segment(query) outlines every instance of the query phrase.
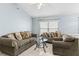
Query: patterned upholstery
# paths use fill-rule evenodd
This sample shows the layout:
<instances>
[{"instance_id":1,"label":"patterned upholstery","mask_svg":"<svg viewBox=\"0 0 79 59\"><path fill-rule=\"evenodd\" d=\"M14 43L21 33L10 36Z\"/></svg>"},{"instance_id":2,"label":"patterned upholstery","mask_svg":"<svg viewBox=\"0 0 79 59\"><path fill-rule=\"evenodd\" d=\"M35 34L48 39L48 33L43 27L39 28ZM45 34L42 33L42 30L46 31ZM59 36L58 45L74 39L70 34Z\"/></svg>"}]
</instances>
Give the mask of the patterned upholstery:
<instances>
[{"instance_id":1,"label":"patterned upholstery","mask_svg":"<svg viewBox=\"0 0 79 59\"><path fill-rule=\"evenodd\" d=\"M9 39L10 38L14 40L16 40L16 37L15 39L14 33L11 33L6 35Z\"/></svg>"},{"instance_id":2,"label":"patterned upholstery","mask_svg":"<svg viewBox=\"0 0 79 59\"><path fill-rule=\"evenodd\" d=\"M25 32L27 35L27 37L31 37L32 35L32 33L30 32Z\"/></svg>"},{"instance_id":3,"label":"patterned upholstery","mask_svg":"<svg viewBox=\"0 0 79 59\"><path fill-rule=\"evenodd\" d=\"M63 40L62 35L60 32L56 31L57 32L45 32L42 34L40 34L48 39L48 42L52 42L52 40L58 41L62 41Z\"/></svg>"},{"instance_id":4,"label":"patterned upholstery","mask_svg":"<svg viewBox=\"0 0 79 59\"><path fill-rule=\"evenodd\" d=\"M22 35L21 37L20 32L16 32L15 35L16 39L18 40L22 40Z\"/></svg>"},{"instance_id":5,"label":"patterned upholstery","mask_svg":"<svg viewBox=\"0 0 79 59\"><path fill-rule=\"evenodd\" d=\"M0 37L0 51L8 54L14 56L12 55L17 55L21 53L35 44L35 40L37 35L32 33L31 35L31 32L27 32L23 31L25 32L17 32L4 35ZM28 37L29 37L29 38L28 39Z\"/></svg>"},{"instance_id":6,"label":"patterned upholstery","mask_svg":"<svg viewBox=\"0 0 79 59\"><path fill-rule=\"evenodd\" d=\"M49 37L49 33L45 32L42 34L44 37Z\"/></svg>"},{"instance_id":7,"label":"patterned upholstery","mask_svg":"<svg viewBox=\"0 0 79 59\"><path fill-rule=\"evenodd\" d=\"M51 37L54 37L54 32L52 32L50 33Z\"/></svg>"},{"instance_id":8,"label":"patterned upholstery","mask_svg":"<svg viewBox=\"0 0 79 59\"><path fill-rule=\"evenodd\" d=\"M26 39L27 37L27 33L23 32L20 32L20 33L22 37L22 39Z\"/></svg>"},{"instance_id":9,"label":"patterned upholstery","mask_svg":"<svg viewBox=\"0 0 79 59\"><path fill-rule=\"evenodd\" d=\"M62 36L61 33L56 31L57 32L51 32L47 33L49 32L44 32L42 35L46 37L61 37Z\"/></svg>"}]
</instances>

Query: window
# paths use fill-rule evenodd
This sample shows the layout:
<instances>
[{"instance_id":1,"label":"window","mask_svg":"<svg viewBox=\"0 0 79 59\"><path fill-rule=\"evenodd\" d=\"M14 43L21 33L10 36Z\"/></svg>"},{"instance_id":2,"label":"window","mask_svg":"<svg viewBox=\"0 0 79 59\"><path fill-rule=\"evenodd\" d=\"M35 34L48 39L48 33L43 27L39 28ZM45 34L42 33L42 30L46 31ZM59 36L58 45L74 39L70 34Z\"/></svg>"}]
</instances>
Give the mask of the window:
<instances>
[{"instance_id":1,"label":"window","mask_svg":"<svg viewBox=\"0 0 79 59\"><path fill-rule=\"evenodd\" d=\"M48 26L49 30L48 32L54 32L58 30L58 21L51 21L53 22L49 22L49 28Z\"/></svg>"},{"instance_id":2,"label":"window","mask_svg":"<svg viewBox=\"0 0 79 59\"><path fill-rule=\"evenodd\" d=\"M40 21L40 34L44 32L54 32L58 30L58 21L57 20L55 21Z\"/></svg>"},{"instance_id":3,"label":"window","mask_svg":"<svg viewBox=\"0 0 79 59\"><path fill-rule=\"evenodd\" d=\"M40 22L40 34L44 32L47 32L48 30L48 22L44 21L46 22L42 21L44 22Z\"/></svg>"}]
</instances>

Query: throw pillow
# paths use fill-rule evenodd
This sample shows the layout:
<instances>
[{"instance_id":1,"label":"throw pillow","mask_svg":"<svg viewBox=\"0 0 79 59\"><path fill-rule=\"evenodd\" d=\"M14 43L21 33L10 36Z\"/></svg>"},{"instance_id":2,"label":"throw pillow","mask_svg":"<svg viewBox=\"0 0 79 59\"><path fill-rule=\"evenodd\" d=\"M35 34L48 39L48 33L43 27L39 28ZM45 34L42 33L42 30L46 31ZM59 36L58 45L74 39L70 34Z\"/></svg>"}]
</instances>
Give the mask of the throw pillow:
<instances>
[{"instance_id":1,"label":"throw pillow","mask_svg":"<svg viewBox=\"0 0 79 59\"><path fill-rule=\"evenodd\" d=\"M57 31L54 33L55 37L58 37L58 32Z\"/></svg>"},{"instance_id":2,"label":"throw pillow","mask_svg":"<svg viewBox=\"0 0 79 59\"><path fill-rule=\"evenodd\" d=\"M47 36L48 38L48 33L47 32L44 33L46 38Z\"/></svg>"},{"instance_id":3,"label":"throw pillow","mask_svg":"<svg viewBox=\"0 0 79 59\"><path fill-rule=\"evenodd\" d=\"M27 33L27 37L31 37L32 35L32 33L30 32L25 32Z\"/></svg>"},{"instance_id":4,"label":"throw pillow","mask_svg":"<svg viewBox=\"0 0 79 59\"><path fill-rule=\"evenodd\" d=\"M51 35L51 31L49 34L50 39L52 36Z\"/></svg>"},{"instance_id":5,"label":"throw pillow","mask_svg":"<svg viewBox=\"0 0 79 59\"><path fill-rule=\"evenodd\" d=\"M54 37L54 32L51 32L51 37Z\"/></svg>"},{"instance_id":6,"label":"throw pillow","mask_svg":"<svg viewBox=\"0 0 79 59\"><path fill-rule=\"evenodd\" d=\"M21 38L20 32L16 32L15 35L17 40L22 40L22 36Z\"/></svg>"},{"instance_id":7,"label":"throw pillow","mask_svg":"<svg viewBox=\"0 0 79 59\"><path fill-rule=\"evenodd\" d=\"M62 33L60 32L58 32L58 37L62 37Z\"/></svg>"},{"instance_id":8,"label":"throw pillow","mask_svg":"<svg viewBox=\"0 0 79 59\"><path fill-rule=\"evenodd\" d=\"M46 33L47 37L49 37L49 33L47 31Z\"/></svg>"},{"instance_id":9,"label":"throw pillow","mask_svg":"<svg viewBox=\"0 0 79 59\"><path fill-rule=\"evenodd\" d=\"M41 36L45 37L44 33L42 33Z\"/></svg>"},{"instance_id":10,"label":"throw pillow","mask_svg":"<svg viewBox=\"0 0 79 59\"><path fill-rule=\"evenodd\" d=\"M53 37L56 37L56 34L58 33L53 32Z\"/></svg>"},{"instance_id":11,"label":"throw pillow","mask_svg":"<svg viewBox=\"0 0 79 59\"><path fill-rule=\"evenodd\" d=\"M14 33L11 33L7 35L8 37L9 38L10 38L14 40L16 40L15 35L14 37Z\"/></svg>"},{"instance_id":12,"label":"throw pillow","mask_svg":"<svg viewBox=\"0 0 79 59\"><path fill-rule=\"evenodd\" d=\"M26 39L27 35L27 33L25 32L20 32L20 33L22 37L22 39Z\"/></svg>"}]
</instances>

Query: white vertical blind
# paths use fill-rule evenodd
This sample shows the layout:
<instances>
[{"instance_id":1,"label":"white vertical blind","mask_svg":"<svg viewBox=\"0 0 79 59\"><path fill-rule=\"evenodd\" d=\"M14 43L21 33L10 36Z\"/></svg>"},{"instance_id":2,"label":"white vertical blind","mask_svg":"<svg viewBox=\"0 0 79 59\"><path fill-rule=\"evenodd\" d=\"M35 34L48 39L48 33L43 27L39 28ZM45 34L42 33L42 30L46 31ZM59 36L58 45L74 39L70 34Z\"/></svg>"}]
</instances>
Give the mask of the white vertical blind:
<instances>
[{"instance_id":1,"label":"white vertical blind","mask_svg":"<svg viewBox=\"0 0 79 59\"><path fill-rule=\"evenodd\" d=\"M44 22L40 22L40 28L48 28L48 22L44 21L46 22L42 21Z\"/></svg>"},{"instance_id":2,"label":"white vertical blind","mask_svg":"<svg viewBox=\"0 0 79 59\"><path fill-rule=\"evenodd\" d=\"M40 33L47 32L49 31L46 29L40 29Z\"/></svg>"},{"instance_id":3,"label":"white vertical blind","mask_svg":"<svg viewBox=\"0 0 79 59\"><path fill-rule=\"evenodd\" d=\"M58 31L58 28L55 28L51 29L50 27L49 32L53 32Z\"/></svg>"},{"instance_id":4,"label":"white vertical blind","mask_svg":"<svg viewBox=\"0 0 79 59\"><path fill-rule=\"evenodd\" d=\"M40 21L40 34L44 32L53 32L58 31L58 21L57 20L55 21Z\"/></svg>"},{"instance_id":5,"label":"white vertical blind","mask_svg":"<svg viewBox=\"0 0 79 59\"><path fill-rule=\"evenodd\" d=\"M58 28L58 21L51 21L53 22L49 22L49 28Z\"/></svg>"}]
</instances>

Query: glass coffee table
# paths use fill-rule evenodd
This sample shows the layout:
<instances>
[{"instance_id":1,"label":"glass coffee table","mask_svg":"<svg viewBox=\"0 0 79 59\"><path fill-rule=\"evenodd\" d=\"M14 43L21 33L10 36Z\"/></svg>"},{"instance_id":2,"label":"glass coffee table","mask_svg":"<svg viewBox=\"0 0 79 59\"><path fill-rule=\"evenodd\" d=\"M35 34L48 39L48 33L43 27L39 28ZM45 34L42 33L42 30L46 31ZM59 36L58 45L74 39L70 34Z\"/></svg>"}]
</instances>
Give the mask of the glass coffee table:
<instances>
[{"instance_id":1,"label":"glass coffee table","mask_svg":"<svg viewBox=\"0 0 79 59\"><path fill-rule=\"evenodd\" d=\"M45 46L47 48L46 42L48 39L42 36L38 36L40 37L37 37L36 42L36 46L34 50L36 50L36 48L43 48L43 49L46 54Z\"/></svg>"}]
</instances>

